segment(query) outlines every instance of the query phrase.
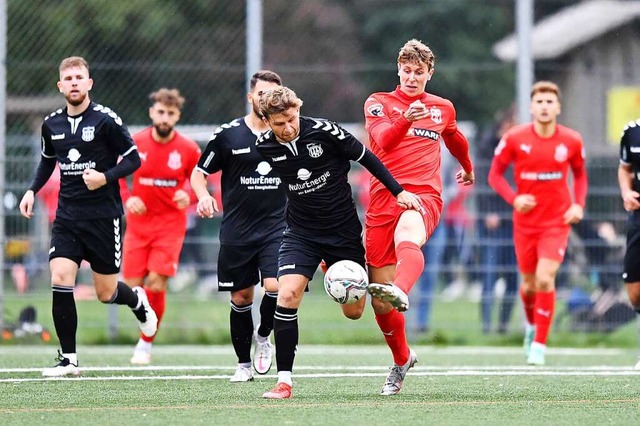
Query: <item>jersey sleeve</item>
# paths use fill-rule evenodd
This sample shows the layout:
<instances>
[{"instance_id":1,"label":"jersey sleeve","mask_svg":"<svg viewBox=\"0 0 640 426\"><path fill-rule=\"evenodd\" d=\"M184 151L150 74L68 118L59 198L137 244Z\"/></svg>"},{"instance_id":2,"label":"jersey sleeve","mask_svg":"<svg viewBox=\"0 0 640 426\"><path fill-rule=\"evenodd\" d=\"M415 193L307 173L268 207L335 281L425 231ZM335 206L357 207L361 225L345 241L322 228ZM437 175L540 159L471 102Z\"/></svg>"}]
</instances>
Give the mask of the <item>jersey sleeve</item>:
<instances>
[{"instance_id":1,"label":"jersey sleeve","mask_svg":"<svg viewBox=\"0 0 640 426\"><path fill-rule=\"evenodd\" d=\"M41 130L41 156L48 158L55 158L56 154L53 145L51 141L51 131L44 121Z\"/></svg>"},{"instance_id":2,"label":"jersey sleeve","mask_svg":"<svg viewBox=\"0 0 640 426\"><path fill-rule=\"evenodd\" d=\"M127 128L122 121L122 119L114 112L106 108L101 112L104 112L108 118L104 120L105 124L108 128L109 142L120 156L125 157L138 150Z\"/></svg>"},{"instance_id":3,"label":"jersey sleeve","mask_svg":"<svg viewBox=\"0 0 640 426\"><path fill-rule=\"evenodd\" d=\"M218 171L221 170L225 160L222 148L225 138L222 127L215 130L200 157L196 167L200 171L206 175L209 175Z\"/></svg>"},{"instance_id":4,"label":"jersey sleeve","mask_svg":"<svg viewBox=\"0 0 640 426\"><path fill-rule=\"evenodd\" d=\"M403 114L399 114L397 118L393 120L385 114L385 106L383 100L375 95L371 95L365 102L364 108L365 122L365 128L371 140L381 147L385 151L391 150L400 143L411 126L412 122L405 118Z\"/></svg>"},{"instance_id":5,"label":"jersey sleeve","mask_svg":"<svg viewBox=\"0 0 640 426\"><path fill-rule=\"evenodd\" d=\"M581 137L579 135L576 141L574 154L572 156L570 160L570 165L574 178L573 183L574 197L574 201L581 206L584 207L586 203L588 180L586 168L585 153L584 145Z\"/></svg>"},{"instance_id":6,"label":"jersey sleeve","mask_svg":"<svg viewBox=\"0 0 640 426\"><path fill-rule=\"evenodd\" d=\"M620 142L620 163L626 165L631 165L630 136L630 130L631 128L628 124L624 129Z\"/></svg>"}]
</instances>

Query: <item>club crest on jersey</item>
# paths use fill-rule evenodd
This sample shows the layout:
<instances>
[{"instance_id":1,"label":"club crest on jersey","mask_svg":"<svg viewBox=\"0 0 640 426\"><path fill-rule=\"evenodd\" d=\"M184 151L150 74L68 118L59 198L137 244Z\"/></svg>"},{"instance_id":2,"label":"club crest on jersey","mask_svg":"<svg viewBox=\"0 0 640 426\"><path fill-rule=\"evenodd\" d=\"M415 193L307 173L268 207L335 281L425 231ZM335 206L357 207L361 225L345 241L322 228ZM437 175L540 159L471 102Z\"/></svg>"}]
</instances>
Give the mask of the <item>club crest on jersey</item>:
<instances>
[{"instance_id":1,"label":"club crest on jersey","mask_svg":"<svg viewBox=\"0 0 640 426\"><path fill-rule=\"evenodd\" d=\"M438 124L442 123L442 113L440 109L436 107L431 107L429 110L429 114L431 118L434 123Z\"/></svg>"},{"instance_id":2,"label":"club crest on jersey","mask_svg":"<svg viewBox=\"0 0 640 426\"><path fill-rule=\"evenodd\" d=\"M373 116L380 117L384 116L383 108L382 104L373 104L368 107L367 110L368 113Z\"/></svg>"},{"instance_id":3,"label":"club crest on jersey","mask_svg":"<svg viewBox=\"0 0 640 426\"><path fill-rule=\"evenodd\" d=\"M312 143L306 145L307 148L310 156L313 158L318 158L323 154L323 150L321 145L316 143Z\"/></svg>"},{"instance_id":4,"label":"club crest on jersey","mask_svg":"<svg viewBox=\"0 0 640 426\"><path fill-rule=\"evenodd\" d=\"M81 137L83 141L88 142L92 141L94 139L95 133L95 127L93 126L87 126L82 129L82 135Z\"/></svg>"},{"instance_id":5,"label":"club crest on jersey","mask_svg":"<svg viewBox=\"0 0 640 426\"><path fill-rule=\"evenodd\" d=\"M174 150L174 151L170 153L167 164L169 168L173 170L177 170L181 168L182 167L181 156L179 152Z\"/></svg>"},{"instance_id":6,"label":"club crest on jersey","mask_svg":"<svg viewBox=\"0 0 640 426\"><path fill-rule=\"evenodd\" d=\"M554 159L558 162L563 162L567 160L568 156L568 148L563 144L561 144L555 147Z\"/></svg>"}]
</instances>

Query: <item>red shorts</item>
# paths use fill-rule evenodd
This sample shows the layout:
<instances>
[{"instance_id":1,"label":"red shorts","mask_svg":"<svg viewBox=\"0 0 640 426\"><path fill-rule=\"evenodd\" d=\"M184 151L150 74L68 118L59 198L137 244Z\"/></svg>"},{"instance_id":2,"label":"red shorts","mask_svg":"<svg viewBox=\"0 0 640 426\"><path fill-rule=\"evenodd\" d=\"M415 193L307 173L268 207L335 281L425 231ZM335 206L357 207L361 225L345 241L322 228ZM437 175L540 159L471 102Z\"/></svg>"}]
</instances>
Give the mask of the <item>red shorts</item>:
<instances>
[{"instance_id":1,"label":"red shorts","mask_svg":"<svg viewBox=\"0 0 640 426\"><path fill-rule=\"evenodd\" d=\"M394 237L396 227L401 215L406 209L398 206L396 198L387 191L379 191L373 194L366 214L365 235L366 263L374 267L382 267L388 265L393 265L397 262ZM432 194L417 194L421 198L425 210L423 218L428 240L433 233L440 219L442 208L442 201L439 196Z\"/></svg>"},{"instance_id":2,"label":"red shorts","mask_svg":"<svg viewBox=\"0 0 640 426\"><path fill-rule=\"evenodd\" d=\"M535 273L538 261L543 258L552 260L562 263L565 253L571 228L567 227L554 227L545 229L533 230L530 228L524 228L514 227L514 245L517 261L519 268L522 273L531 274Z\"/></svg>"},{"instance_id":3,"label":"red shorts","mask_svg":"<svg viewBox=\"0 0 640 426\"><path fill-rule=\"evenodd\" d=\"M176 275L181 250L185 236L185 232L177 233L167 232L166 228L163 232L142 232L143 230L137 232L127 228L124 239L123 248L123 259L122 274L125 279L132 278L141 278L147 276L150 270L164 276L172 277Z\"/></svg>"}]
</instances>

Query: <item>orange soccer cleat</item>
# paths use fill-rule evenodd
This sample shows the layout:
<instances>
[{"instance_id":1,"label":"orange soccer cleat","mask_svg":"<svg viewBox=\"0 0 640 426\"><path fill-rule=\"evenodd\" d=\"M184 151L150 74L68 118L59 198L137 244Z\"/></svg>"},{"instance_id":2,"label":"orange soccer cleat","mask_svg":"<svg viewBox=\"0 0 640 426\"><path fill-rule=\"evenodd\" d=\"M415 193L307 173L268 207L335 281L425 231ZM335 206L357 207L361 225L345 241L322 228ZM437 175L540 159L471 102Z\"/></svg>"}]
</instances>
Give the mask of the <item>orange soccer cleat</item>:
<instances>
[{"instance_id":1,"label":"orange soccer cleat","mask_svg":"<svg viewBox=\"0 0 640 426\"><path fill-rule=\"evenodd\" d=\"M283 382L279 382L272 390L263 394L263 398L272 399L286 399L292 397L292 389L291 385L289 385Z\"/></svg>"}]
</instances>

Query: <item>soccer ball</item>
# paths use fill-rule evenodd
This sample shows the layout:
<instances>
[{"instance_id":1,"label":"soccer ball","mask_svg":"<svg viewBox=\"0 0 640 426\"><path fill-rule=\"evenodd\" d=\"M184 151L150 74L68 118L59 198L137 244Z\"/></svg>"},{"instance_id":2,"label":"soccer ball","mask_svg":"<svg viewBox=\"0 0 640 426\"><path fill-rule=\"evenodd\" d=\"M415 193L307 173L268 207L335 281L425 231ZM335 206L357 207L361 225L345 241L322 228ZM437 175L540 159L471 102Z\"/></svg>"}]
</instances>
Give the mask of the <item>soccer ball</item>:
<instances>
[{"instance_id":1,"label":"soccer ball","mask_svg":"<svg viewBox=\"0 0 640 426\"><path fill-rule=\"evenodd\" d=\"M368 285L368 278L365 269L357 263L349 260L341 260L330 266L327 271L324 278L324 288L328 295L335 301L340 304L352 304L365 297Z\"/></svg>"}]
</instances>

